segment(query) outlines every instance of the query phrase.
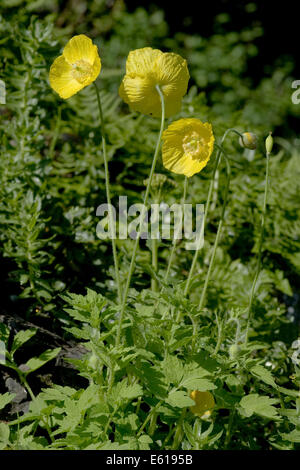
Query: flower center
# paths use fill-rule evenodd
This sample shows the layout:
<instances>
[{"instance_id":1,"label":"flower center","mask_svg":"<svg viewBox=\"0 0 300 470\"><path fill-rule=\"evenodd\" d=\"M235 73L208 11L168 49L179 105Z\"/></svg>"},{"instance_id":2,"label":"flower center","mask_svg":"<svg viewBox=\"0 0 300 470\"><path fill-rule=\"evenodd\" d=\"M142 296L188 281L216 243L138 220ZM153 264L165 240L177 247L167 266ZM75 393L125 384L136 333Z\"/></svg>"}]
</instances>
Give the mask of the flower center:
<instances>
[{"instance_id":1,"label":"flower center","mask_svg":"<svg viewBox=\"0 0 300 470\"><path fill-rule=\"evenodd\" d=\"M184 152L190 154L192 158L197 158L201 153L201 147L205 146L206 144L206 140L195 131L193 131L193 132L185 136L182 144Z\"/></svg>"},{"instance_id":2,"label":"flower center","mask_svg":"<svg viewBox=\"0 0 300 470\"><path fill-rule=\"evenodd\" d=\"M85 60L81 59L82 60L79 60L75 63L73 65L72 75L74 79L76 79L79 83L83 84L84 83L89 79L92 74L92 72L93 68L91 64Z\"/></svg>"}]
</instances>

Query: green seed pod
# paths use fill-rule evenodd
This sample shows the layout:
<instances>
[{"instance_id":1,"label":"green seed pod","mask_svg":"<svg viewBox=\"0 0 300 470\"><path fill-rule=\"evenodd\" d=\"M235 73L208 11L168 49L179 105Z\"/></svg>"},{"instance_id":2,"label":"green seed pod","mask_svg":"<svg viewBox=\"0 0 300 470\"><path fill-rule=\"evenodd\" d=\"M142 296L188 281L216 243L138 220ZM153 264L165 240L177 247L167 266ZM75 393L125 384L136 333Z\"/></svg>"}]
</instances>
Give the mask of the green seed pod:
<instances>
[{"instance_id":1,"label":"green seed pod","mask_svg":"<svg viewBox=\"0 0 300 470\"><path fill-rule=\"evenodd\" d=\"M272 133L270 132L268 137L266 138L265 143L266 150L267 154L270 154L272 152L273 144L273 140Z\"/></svg>"},{"instance_id":2,"label":"green seed pod","mask_svg":"<svg viewBox=\"0 0 300 470\"><path fill-rule=\"evenodd\" d=\"M88 360L88 363L90 367L94 370L96 370L98 365L98 356L97 358L96 354L92 353Z\"/></svg>"},{"instance_id":3,"label":"green seed pod","mask_svg":"<svg viewBox=\"0 0 300 470\"><path fill-rule=\"evenodd\" d=\"M240 348L237 344L232 344L229 348L229 355L231 359L235 359L238 355Z\"/></svg>"},{"instance_id":4,"label":"green seed pod","mask_svg":"<svg viewBox=\"0 0 300 470\"><path fill-rule=\"evenodd\" d=\"M239 138L239 142L242 147L253 150L256 149L257 145L257 137L254 133L248 132L246 132L242 134L243 135Z\"/></svg>"}]
</instances>

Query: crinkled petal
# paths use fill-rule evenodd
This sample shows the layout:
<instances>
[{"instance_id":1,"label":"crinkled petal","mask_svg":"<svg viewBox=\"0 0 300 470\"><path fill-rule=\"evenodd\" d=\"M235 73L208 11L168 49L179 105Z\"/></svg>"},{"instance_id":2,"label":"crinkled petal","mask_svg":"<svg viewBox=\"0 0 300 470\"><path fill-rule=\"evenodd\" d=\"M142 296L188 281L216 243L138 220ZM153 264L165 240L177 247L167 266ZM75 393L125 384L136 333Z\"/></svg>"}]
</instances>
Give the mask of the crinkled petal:
<instances>
[{"instance_id":1,"label":"crinkled petal","mask_svg":"<svg viewBox=\"0 0 300 470\"><path fill-rule=\"evenodd\" d=\"M94 64L96 56L98 56L98 51L97 46L93 44L92 40L88 37L82 34L72 37L65 47L63 51L63 55L69 64L73 64L80 60L86 60L92 65Z\"/></svg>"},{"instance_id":2,"label":"crinkled petal","mask_svg":"<svg viewBox=\"0 0 300 470\"><path fill-rule=\"evenodd\" d=\"M126 74L119 89L120 97L128 104L132 110L156 116L161 116L161 107L160 98L155 86L148 78L142 78L138 76L132 78Z\"/></svg>"},{"instance_id":3,"label":"crinkled petal","mask_svg":"<svg viewBox=\"0 0 300 470\"><path fill-rule=\"evenodd\" d=\"M95 81L99 74L101 70L101 61L99 55L97 54L94 61L92 69L92 72L87 84L89 84Z\"/></svg>"},{"instance_id":4,"label":"crinkled petal","mask_svg":"<svg viewBox=\"0 0 300 470\"><path fill-rule=\"evenodd\" d=\"M126 73L119 91L121 97L133 110L159 117L161 116L161 101L155 85L158 85L163 93L165 106L165 116L169 117L180 112L182 98L187 90L189 75L186 61L178 55L173 53L164 53L159 50L147 47L129 52L126 64Z\"/></svg>"},{"instance_id":5,"label":"crinkled petal","mask_svg":"<svg viewBox=\"0 0 300 470\"><path fill-rule=\"evenodd\" d=\"M173 147L168 147L164 144L162 149L162 153L163 163L166 168L171 171L177 174L182 174L188 177L190 177L199 172L207 165L209 159L203 161L199 161L192 158L189 154L185 154L184 152L177 149Z\"/></svg>"},{"instance_id":6,"label":"crinkled petal","mask_svg":"<svg viewBox=\"0 0 300 470\"><path fill-rule=\"evenodd\" d=\"M141 77L145 76L149 74L153 74L154 70L153 69L154 65L158 58L162 56L163 52L159 50L150 48L151 47L143 48L131 51L128 56L126 63L126 73L134 78L135 75L139 75Z\"/></svg>"},{"instance_id":7,"label":"crinkled petal","mask_svg":"<svg viewBox=\"0 0 300 470\"><path fill-rule=\"evenodd\" d=\"M50 69L49 78L50 84L53 89L58 93L61 98L66 99L72 96L84 87L83 85L73 78L72 73L72 67L68 64L63 56L59 56L59 57L55 59Z\"/></svg>"},{"instance_id":8,"label":"crinkled petal","mask_svg":"<svg viewBox=\"0 0 300 470\"><path fill-rule=\"evenodd\" d=\"M166 168L175 173L184 175L190 177L199 172L206 166L210 158L213 149L214 139L211 124L207 123L203 123L199 120L194 118L185 118L174 122L163 132L162 139L163 140L162 153L163 163ZM186 139L194 134L199 137L200 146L194 153L186 149Z\"/></svg>"},{"instance_id":9,"label":"crinkled petal","mask_svg":"<svg viewBox=\"0 0 300 470\"><path fill-rule=\"evenodd\" d=\"M159 57L155 63L155 69L156 75L158 82L161 87L163 92L166 97L181 98L186 94L188 85L189 78L189 74L186 60L177 54L173 53L164 53Z\"/></svg>"}]
</instances>

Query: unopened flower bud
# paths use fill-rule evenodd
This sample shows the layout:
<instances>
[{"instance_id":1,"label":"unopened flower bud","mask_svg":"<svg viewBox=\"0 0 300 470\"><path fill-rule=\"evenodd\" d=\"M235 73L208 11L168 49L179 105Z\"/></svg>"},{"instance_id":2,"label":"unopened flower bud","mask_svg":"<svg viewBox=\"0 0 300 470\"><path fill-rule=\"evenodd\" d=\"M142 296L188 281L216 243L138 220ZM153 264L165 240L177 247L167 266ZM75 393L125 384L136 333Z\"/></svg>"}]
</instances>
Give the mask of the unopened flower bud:
<instances>
[{"instance_id":1,"label":"unopened flower bud","mask_svg":"<svg viewBox=\"0 0 300 470\"><path fill-rule=\"evenodd\" d=\"M88 360L88 363L91 368L91 369L96 370L97 368L98 363L98 359L95 353L92 353Z\"/></svg>"},{"instance_id":2,"label":"unopened flower bud","mask_svg":"<svg viewBox=\"0 0 300 470\"><path fill-rule=\"evenodd\" d=\"M256 149L257 145L257 137L254 133L248 132L246 132L242 134L243 135L239 138L239 142L242 147L253 150Z\"/></svg>"},{"instance_id":3,"label":"unopened flower bud","mask_svg":"<svg viewBox=\"0 0 300 470\"><path fill-rule=\"evenodd\" d=\"M240 349L238 345L234 344L232 344L229 348L229 353L230 359L236 359L236 358L238 355Z\"/></svg>"},{"instance_id":4,"label":"unopened flower bud","mask_svg":"<svg viewBox=\"0 0 300 470\"><path fill-rule=\"evenodd\" d=\"M272 152L273 144L273 140L272 133L270 132L268 137L266 138L265 145L267 154L270 154Z\"/></svg>"}]
</instances>

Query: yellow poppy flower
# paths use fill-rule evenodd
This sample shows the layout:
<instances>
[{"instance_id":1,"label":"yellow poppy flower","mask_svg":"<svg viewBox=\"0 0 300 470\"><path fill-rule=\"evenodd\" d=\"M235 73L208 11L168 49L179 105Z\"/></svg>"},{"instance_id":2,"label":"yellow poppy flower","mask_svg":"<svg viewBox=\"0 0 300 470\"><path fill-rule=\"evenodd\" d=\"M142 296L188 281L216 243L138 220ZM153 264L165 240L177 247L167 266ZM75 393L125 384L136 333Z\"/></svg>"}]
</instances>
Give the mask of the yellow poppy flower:
<instances>
[{"instance_id":1,"label":"yellow poppy flower","mask_svg":"<svg viewBox=\"0 0 300 470\"><path fill-rule=\"evenodd\" d=\"M119 93L122 99L130 106L132 110L157 117L161 117L161 104L159 95L155 86L159 85L164 96L165 104L165 113L166 117L176 114L180 111L182 97L186 94L189 78L189 74L186 60L174 53L164 53L159 50L148 47L135 50L129 53L126 64L126 73L119 89Z\"/></svg>"},{"instance_id":2,"label":"yellow poppy flower","mask_svg":"<svg viewBox=\"0 0 300 470\"><path fill-rule=\"evenodd\" d=\"M215 406L215 401L213 396L209 391L203 392L197 390L193 390L190 394L190 397L195 401L195 405L190 408L193 414L194 414L202 418L208 418L211 414L212 410Z\"/></svg>"},{"instance_id":3,"label":"yellow poppy flower","mask_svg":"<svg viewBox=\"0 0 300 470\"><path fill-rule=\"evenodd\" d=\"M163 133L162 138L163 142L162 149L162 153L163 163L166 168L175 173L184 175L190 177L199 172L205 167L209 160L213 150L214 141L214 137L211 124L207 123L202 123L199 119L191 118L186 118L173 122Z\"/></svg>"},{"instance_id":4,"label":"yellow poppy flower","mask_svg":"<svg viewBox=\"0 0 300 470\"><path fill-rule=\"evenodd\" d=\"M92 83L96 79L100 72L101 68L101 63L98 51L97 46L93 44L92 40L85 35L81 34L73 37L67 44L64 49L62 55L55 59L50 69L49 78L51 87L58 93L61 98L65 99L69 98L85 87Z\"/></svg>"}]
</instances>

